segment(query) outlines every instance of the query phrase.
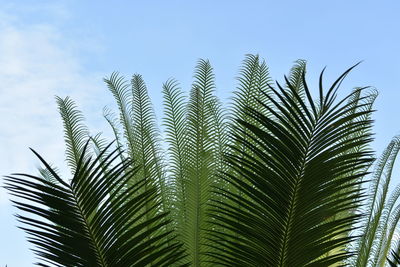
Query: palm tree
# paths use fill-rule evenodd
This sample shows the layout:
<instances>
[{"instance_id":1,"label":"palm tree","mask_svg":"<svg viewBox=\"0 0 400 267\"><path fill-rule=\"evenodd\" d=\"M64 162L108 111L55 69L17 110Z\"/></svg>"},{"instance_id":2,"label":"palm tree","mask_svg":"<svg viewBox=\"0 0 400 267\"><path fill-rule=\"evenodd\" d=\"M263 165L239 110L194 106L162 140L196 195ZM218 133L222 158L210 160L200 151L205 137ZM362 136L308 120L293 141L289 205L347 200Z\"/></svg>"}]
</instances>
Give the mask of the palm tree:
<instances>
[{"instance_id":1,"label":"palm tree","mask_svg":"<svg viewBox=\"0 0 400 267\"><path fill-rule=\"evenodd\" d=\"M216 95L213 70L208 60L199 60L195 70L194 79L189 96L185 95L177 81L171 79L163 84L165 135L158 130L155 114L143 78L136 73L129 82L116 72L104 80L118 105L117 113L105 107L104 116L116 138L112 145L99 133L92 136L84 123L84 116L70 98L56 98L64 126L66 147L66 160L71 170L72 179L61 178L59 172L35 152L43 164L38 176L18 174L6 178L6 188L21 201L13 200L16 206L28 215L18 216L36 249L41 266L174 266L326 266L346 264L353 266L366 266L371 259L382 267L389 253L400 212L400 208L394 207L400 193L398 188L386 202L391 170L398 150L398 141L393 141L378 163L368 196L364 191L365 178L373 159L370 147L372 105L376 97L376 91L366 87L356 88L344 98L337 100L337 89L353 67L342 74L332 85L325 89L321 72L317 98L313 97L305 78L307 63L303 60L296 61L283 85L272 83L266 62L257 55L247 55L239 72L238 85L231 105L225 109ZM361 223L366 234L357 238L356 229ZM360 211L366 197L368 209L365 217ZM162 149L162 142L166 143L166 151Z\"/></svg>"}]
</instances>

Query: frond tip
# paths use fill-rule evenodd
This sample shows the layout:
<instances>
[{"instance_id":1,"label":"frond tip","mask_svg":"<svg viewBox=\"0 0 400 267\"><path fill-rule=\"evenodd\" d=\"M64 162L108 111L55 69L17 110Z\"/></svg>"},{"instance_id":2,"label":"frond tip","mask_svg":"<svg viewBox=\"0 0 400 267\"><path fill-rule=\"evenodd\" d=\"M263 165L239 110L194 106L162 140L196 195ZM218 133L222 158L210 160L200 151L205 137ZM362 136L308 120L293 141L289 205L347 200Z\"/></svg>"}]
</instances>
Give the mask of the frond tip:
<instances>
[{"instance_id":1,"label":"frond tip","mask_svg":"<svg viewBox=\"0 0 400 267\"><path fill-rule=\"evenodd\" d=\"M72 172L74 172L78 163L80 154L81 155L83 148L89 137L89 132L87 127L83 123L84 117L81 111L77 107L74 101L68 97L64 98L65 99L56 96L56 100L61 117L63 122L64 128L64 138L66 146L66 160L71 169Z\"/></svg>"}]
</instances>

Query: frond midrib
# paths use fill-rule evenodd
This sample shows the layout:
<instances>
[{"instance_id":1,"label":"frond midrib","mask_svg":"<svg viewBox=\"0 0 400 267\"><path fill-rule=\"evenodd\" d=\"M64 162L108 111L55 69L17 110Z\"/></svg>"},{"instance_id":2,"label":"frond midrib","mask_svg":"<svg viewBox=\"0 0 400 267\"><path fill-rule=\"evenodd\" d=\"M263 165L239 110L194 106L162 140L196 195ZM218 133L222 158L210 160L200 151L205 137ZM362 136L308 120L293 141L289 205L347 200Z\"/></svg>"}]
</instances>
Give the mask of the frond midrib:
<instances>
[{"instance_id":1,"label":"frond midrib","mask_svg":"<svg viewBox=\"0 0 400 267\"><path fill-rule=\"evenodd\" d=\"M101 249L98 241L96 237L93 233L93 231L88 219L85 215L80 205L79 204L78 198L76 196L74 191L72 190L70 191L72 192L74 199L74 201L82 218L85 226L86 227L91 240L92 240L96 253L98 256L98 260L100 260L100 265L104 267L108 267L108 265L105 260L105 257L102 250Z\"/></svg>"},{"instance_id":2,"label":"frond midrib","mask_svg":"<svg viewBox=\"0 0 400 267\"><path fill-rule=\"evenodd\" d=\"M312 146L314 134L315 129L318 124L318 119L313 126L310 132L309 138L306 143L306 148L302 156L301 165L298 176L295 179L294 189L290 197L290 205L287 217L287 221L285 223L283 238L283 243L280 250L278 255L279 259L279 266L286 266L287 257L289 240L294 217L296 204L296 201L298 197L298 192L301 185L302 179L301 179L304 175L305 169L308 161L309 153L309 148Z\"/></svg>"}]
</instances>

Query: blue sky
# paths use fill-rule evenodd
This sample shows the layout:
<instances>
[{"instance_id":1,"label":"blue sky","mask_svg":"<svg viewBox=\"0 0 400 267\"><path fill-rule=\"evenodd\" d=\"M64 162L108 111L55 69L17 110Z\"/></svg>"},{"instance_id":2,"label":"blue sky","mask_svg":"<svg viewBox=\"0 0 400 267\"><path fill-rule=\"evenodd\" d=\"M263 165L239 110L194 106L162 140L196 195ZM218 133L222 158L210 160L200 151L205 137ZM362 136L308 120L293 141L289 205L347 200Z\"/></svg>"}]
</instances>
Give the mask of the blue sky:
<instances>
[{"instance_id":1,"label":"blue sky","mask_svg":"<svg viewBox=\"0 0 400 267\"><path fill-rule=\"evenodd\" d=\"M144 76L159 119L162 115L160 94L162 83L171 77L178 79L185 90L189 90L195 64L199 58L209 58L215 70L218 95L226 102L236 85L235 79L241 62L247 53L257 53L266 59L274 79L281 80L295 60L300 58L308 61L309 84L317 85L317 76L323 67L327 66L326 83L330 82L347 68L361 60L364 62L354 70L343 85L342 93L350 92L352 87L370 85L376 87L380 94L376 103L374 149L380 152L393 136L400 133L400 34L400 1L341 0L331 1L165 1L56 1L0 0L0 126L0 173L4 175L14 172L35 172L37 162L27 148L32 146L52 162L64 168L63 157L62 130L53 95L71 96L85 113L88 124L93 132L105 130L106 126L101 116L103 105L114 106L111 96L101 80L113 71L119 71L128 77L137 72ZM2 188L0 194L0 237L0 266L32 266L33 256L24 237L24 233L16 228L17 223L13 216L16 211L11 206Z\"/></svg>"}]
</instances>

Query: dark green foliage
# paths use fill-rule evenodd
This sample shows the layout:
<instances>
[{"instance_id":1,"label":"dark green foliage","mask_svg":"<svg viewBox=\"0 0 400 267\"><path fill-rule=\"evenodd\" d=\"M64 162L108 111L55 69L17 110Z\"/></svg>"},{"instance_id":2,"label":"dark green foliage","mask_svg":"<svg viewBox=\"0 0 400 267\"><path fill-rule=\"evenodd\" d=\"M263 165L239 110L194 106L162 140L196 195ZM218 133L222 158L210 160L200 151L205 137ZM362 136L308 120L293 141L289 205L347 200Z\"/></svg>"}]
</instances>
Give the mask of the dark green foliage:
<instances>
[{"instance_id":1,"label":"dark green foliage","mask_svg":"<svg viewBox=\"0 0 400 267\"><path fill-rule=\"evenodd\" d=\"M35 251L41 260L40 266L48 266L52 264L58 266L145 266L152 264L159 266L169 266L183 257L183 251L171 232L160 231L164 226L169 224L165 212L151 218L143 219L152 210L159 210L161 205L157 200L157 190L145 180L141 180L125 189L123 194L113 197L132 177L139 169L127 169L131 164L130 160L115 162L118 155L117 151L112 151L104 161L100 156L93 160L86 160L84 147L72 179L68 184L35 152L38 157L58 183L56 184L38 177L24 174L16 174L6 178L6 188L20 200L12 202L22 211L27 212L29 216L17 215L17 219L25 225L23 229L29 234L29 241L36 246ZM106 161L110 171L104 172L101 166ZM144 205L151 205L150 210L142 211ZM141 190L146 186L148 190Z\"/></svg>"},{"instance_id":2,"label":"dark green foliage","mask_svg":"<svg viewBox=\"0 0 400 267\"><path fill-rule=\"evenodd\" d=\"M360 203L352 201L360 197L359 189L337 195L339 191L356 186L359 182L359 178L366 174L364 170L370 164L372 151L345 153L360 145L364 145L371 141L371 136L367 133L349 140L347 136L355 132L368 130L371 126L370 119L359 119L371 111L349 112L355 107L347 106L345 100L351 97L354 93L335 104L337 86L350 70L348 70L324 93L321 85L320 89L321 95L318 101L313 100L303 76L302 82L307 100L303 100L290 81L286 80L291 95L277 83L278 90L271 88L273 95L265 93L270 103L260 102L271 115L267 116L256 109L248 109L247 113L257 125L241 120L240 122L246 130L236 132L235 137L237 144L231 148L236 152L229 155L228 160L235 172L224 174L225 181L238 189L242 194L215 188L216 193L231 201L214 201L212 215L218 224L238 234L234 237L219 231L212 231L212 238L218 245L215 251L210 253L214 258L215 263L227 266L328 266L346 258L351 254L342 251L323 257L326 253L352 241L352 237L335 238L341 233L349 231L349 227L359 220L360 214L353 214L333 220L328 220L343 211L356 209ZM354 170L360 171L354 175ZM239 207L230 203L237 203Z\"/></svg>"}]
</instances>

